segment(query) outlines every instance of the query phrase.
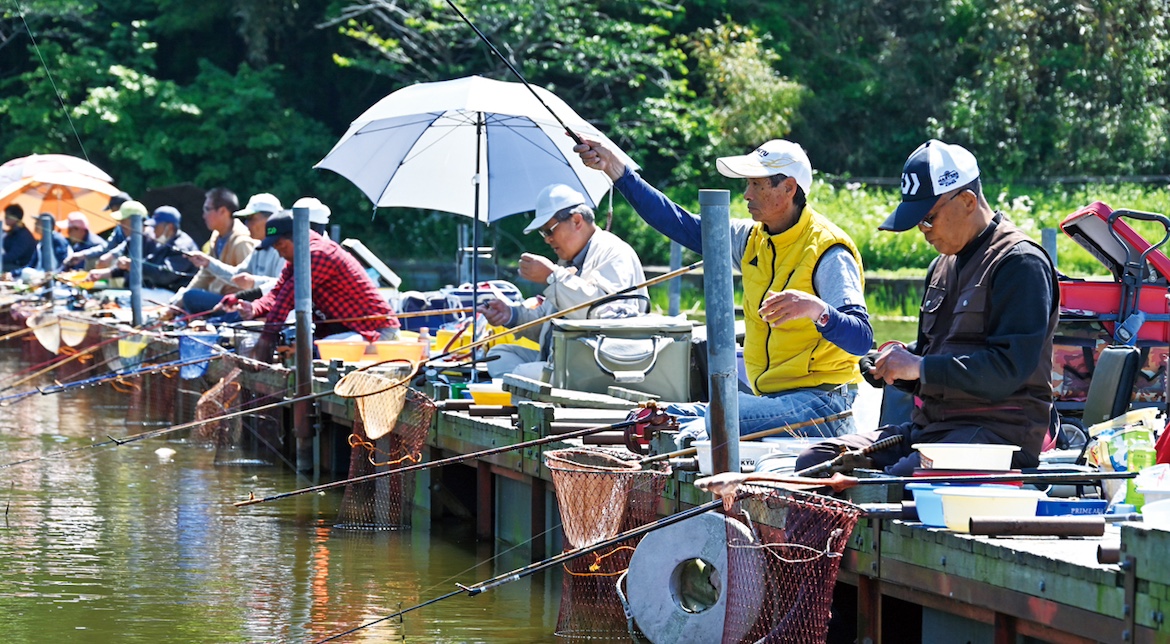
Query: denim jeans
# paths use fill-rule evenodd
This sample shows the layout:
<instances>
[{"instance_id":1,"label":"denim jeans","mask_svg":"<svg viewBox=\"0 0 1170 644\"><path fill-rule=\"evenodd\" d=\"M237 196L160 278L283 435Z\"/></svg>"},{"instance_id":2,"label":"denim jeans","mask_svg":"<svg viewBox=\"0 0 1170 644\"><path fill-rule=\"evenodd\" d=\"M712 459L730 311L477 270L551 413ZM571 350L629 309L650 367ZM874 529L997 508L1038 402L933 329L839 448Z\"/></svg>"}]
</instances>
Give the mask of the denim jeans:
<instances>
[{"instance_id":1,"label":"denim jeans","mask_svg":"<svg viewBox=\"0 0 1170 644\"><path fill-rule=\"evenodd\" d=\"M740 391L738 398L739 434L743 435L805 421L834 415L851 409L857 394L855 387L846 385L830 391L813 388L796 389L774 394L758 396ZM692 439L704 440L709 436L706 414L708 403L673 403L666 407L666 412L679 418L680 432L676 440L681 448ZM799 435L830 437L856 433L856 428L852 416L840 420L797 429L792 432Z\"/></svg>"}]
</instances>

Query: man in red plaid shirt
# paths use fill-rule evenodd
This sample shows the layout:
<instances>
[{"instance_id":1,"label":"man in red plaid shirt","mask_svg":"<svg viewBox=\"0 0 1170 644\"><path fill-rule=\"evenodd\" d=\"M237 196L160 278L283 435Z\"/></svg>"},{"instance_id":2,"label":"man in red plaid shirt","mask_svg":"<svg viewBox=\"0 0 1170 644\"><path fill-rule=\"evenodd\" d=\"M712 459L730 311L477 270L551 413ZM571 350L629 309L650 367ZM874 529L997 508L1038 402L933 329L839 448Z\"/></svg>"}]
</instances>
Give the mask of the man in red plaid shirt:
<instances>
[{"instance_id":1,"label":"man in red plaid shirt","mask_svg":"<svg viewBox=\"0 0 1170 644\"><path fill-rule=\"evenodd\" d=\"M395 338L400 325L388 303L354 257L334 242L310 230L309 237L311 265L313 306L329 320L344 320L337 323L371 342ZM274 330L282 327L295 306L295 289L293 259L293 221L291 215L282 213L269 218L266 227L266 236L257 249L273 248L288 262L273 289L265 296L252 302L231 300L233 296L227 296L220 306L227 310L238 310L244 320L265 316L267 330ZM355 320L349 318L371 318Z\"/></svg>"}]
</instances>

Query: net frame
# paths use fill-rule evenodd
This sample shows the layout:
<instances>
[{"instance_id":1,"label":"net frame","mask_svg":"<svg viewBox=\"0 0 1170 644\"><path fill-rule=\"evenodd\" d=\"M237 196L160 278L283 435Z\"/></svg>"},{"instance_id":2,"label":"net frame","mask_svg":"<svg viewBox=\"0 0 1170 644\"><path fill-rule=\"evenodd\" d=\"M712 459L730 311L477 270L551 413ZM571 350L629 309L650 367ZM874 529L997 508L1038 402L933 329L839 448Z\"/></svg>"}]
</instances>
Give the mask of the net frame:
<instances>
[{"instance_id":1,"label":"net frame","mask_svg":"<svg viewBox=\"0 0 1170 644\"><path fill-rule=\"evenodd\" d=\"M399 468L421 461L421 452L426 443L436 409L434 402L422 392L400 385L404 402L391 430L376 438L368 437L363 421L355 422L350 442L352 448L348 478L352 479ZM344 530L376 531L410 529L415 485L415 472L375 477L370 480L348 483L345 488L334 528Z\"/></svg>"},{"instance_id":2,"label":"net frame","mask_svg":"<svg viewBox=\"0 0 1170 644\"><path fill-rule=\"evenodd\" d=\"M723 643L754 642L788 644L824 641L827 635L833 594L844 550L861 515L860 506L835 498L811 493L765 486L750 485L740 488L751 495L735 503L725 514L748 524L753 535L749 542L742 534L729 529L727 534L729 551L727 599ZM764 570L746 570L741 567L749 561L757 565L760 559L735 556L737 549L750 549L764 551Z\"/></svg>"},{"instance_id":3,"label":"net frame","mask_svg":"<svg viewBox=\"0 0 1170 644\"><path fill-rule=\"evenodd\" d=\"M618 533L636 528L656 520L658 505L671 470L665 462L643 463L643 457L623 449L584 447L545 452L545 465L551 472L558 501L567 551L597 543ZM567 562L564 566L560 610L555 634L562 638L610 641L630 641L629 625L617 586L620 576L628 569L630 560L640 538L634 538L605 550Z\"/></svg>"}]
</instances>

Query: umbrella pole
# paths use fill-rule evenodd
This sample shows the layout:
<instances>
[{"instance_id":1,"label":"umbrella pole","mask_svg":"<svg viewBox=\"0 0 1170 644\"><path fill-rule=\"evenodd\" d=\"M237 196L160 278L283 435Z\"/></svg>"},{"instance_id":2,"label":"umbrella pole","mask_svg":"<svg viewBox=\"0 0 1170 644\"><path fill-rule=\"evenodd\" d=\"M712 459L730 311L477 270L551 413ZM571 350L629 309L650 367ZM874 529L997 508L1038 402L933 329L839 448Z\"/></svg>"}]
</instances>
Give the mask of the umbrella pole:
<instances>
[{"instance_id":1,"label":"umbrella pole","mask_svg":"<svg viewBox=\"0 0 1170 644\"><path fill-rule=\"evenodd\" d=\"M474 193L475 202L474 209L472 243L472 308L471 337L473 341L477 336L478 313L473 309L478 306L479 262L479 231L481 176L481 151L483 136L484 113L478 112L476 122L476 165ZM471 382L477 382L477 362L476 351L471 349L470 378Z\"/></svg>"}]
</instances>

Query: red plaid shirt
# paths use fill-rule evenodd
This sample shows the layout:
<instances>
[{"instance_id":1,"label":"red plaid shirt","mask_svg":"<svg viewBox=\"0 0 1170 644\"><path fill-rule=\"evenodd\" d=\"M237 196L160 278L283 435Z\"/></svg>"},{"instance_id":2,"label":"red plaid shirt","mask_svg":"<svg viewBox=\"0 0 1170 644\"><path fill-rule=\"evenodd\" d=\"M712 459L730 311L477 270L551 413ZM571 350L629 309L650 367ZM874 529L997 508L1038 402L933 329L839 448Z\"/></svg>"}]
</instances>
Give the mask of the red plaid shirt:
<instances>
[{"instance_id":1,"label":"red plaid shirt","mask_svg":"<svg viewBox=\"0 0 1170 644\"><path fill-rule=\"evenodd\" d=\"M340 319L379 315L392 314L393 310L355 258L336 243L310 230L310 249L313 305L329 319ZM288 262L273 289L268 294L252 303L254 318L264 317L269 328L280 328L295 307L295 284L293 262ZM382 328L399 328L400 324L395 316L385 318L342 322L343 326L360 333L371 342L378 339Z\"/></svg>"}]
</instances>

